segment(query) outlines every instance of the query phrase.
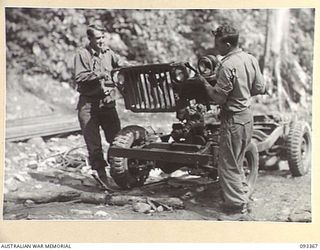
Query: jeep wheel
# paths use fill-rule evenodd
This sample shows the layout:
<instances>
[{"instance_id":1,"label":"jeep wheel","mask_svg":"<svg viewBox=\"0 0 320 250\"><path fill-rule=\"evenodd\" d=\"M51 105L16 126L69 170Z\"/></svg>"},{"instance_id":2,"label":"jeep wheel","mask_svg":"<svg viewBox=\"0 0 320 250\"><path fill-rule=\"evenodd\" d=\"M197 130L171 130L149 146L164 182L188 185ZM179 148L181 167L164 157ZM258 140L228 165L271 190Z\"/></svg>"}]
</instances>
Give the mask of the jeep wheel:
<instances>
[{"instance_id":1,"label":"jeep wheel","mask_svg":"<svg viewBox=\"0 0 320 250\"><path fill-rule=\"evenodd\" d=\"M250 197L253 193L256 182L258 175L258 150L256 145L252 141L248 146L246 150L243 165L243 167L247 182L248 186L248 196Z\"/></svg>"},{"instance_id":2,"label":"jeep wheel","mask_svg":"<svg viewBox=\"0 0 320 250\"><path fill-rule=\"evenodd\" d=\"M288 160L290 170L293 176L300 176L305 175L308 171L310 166L311 150L311 133L309 125L305 122L293 122L290 127L289 133L286 144L287 148Z\"/></svg>"},{"instance_id":3,"label":"jeep wheel","mask_svg":"<svg viewBox=\"0 0 320 250\"><path fill-rule=\"evenodd\" d=\"M110 173L116 184L122 188L127 189L134 187L142 186L148 177L151 169L146 166L145 161L134 159L130 159L121 157L117 157L109 156L110 165ZM133 148L145 144L146 136L146 131L144 128L137 126L129 126L122 129L115 137L112 143L112 147L129 148Z\"/></svg>"}]
</instances>

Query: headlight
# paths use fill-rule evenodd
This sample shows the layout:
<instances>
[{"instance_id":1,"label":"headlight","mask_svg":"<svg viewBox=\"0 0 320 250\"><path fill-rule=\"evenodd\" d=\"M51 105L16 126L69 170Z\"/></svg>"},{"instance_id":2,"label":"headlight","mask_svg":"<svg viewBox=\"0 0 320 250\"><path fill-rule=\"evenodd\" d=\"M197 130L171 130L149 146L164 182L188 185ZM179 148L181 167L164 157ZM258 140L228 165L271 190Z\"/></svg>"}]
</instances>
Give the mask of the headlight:
<instances>
[{"instance_id":1,"label":"headlight","mask_svg":"<svg viewBox=\"0 0 320 250\"><path fill-rule=\"evenodd\" d=\"M119 84L122 85L123 85L125 81L125 77L124 74L120 73L118 73L117 78Z\"/></svg>"},{"instance_id":2,"label":"headlight","mask_svg":"<svg viewBox=\"0 0 320 250\"><path fill-rule=\"evenodd\" d=\"M187 70L184 66L180 65L177 65L176 67L175 65L171 71L171 76L173 80L174 81L180 83L185 81L186 79L187 81L188 75L189 77Z\"/></svg>"},{"instance_id":3,"label":"headlight","mask_svg":"<svg viewBox=\"0 0 320 250\"><path fill-rule=\"evenodd\" d=\"M119 83L117 84L123 85L125 81L125 77L123 73L119 70L115 71L112 75L112 81L115 83Z\"/></svg>"},{"instance_id":4,"label":"headlight","mask_svg":"<svg viewBox=\"0 0 320 250\"><path fill-rule=\"evenodd\" d=\"M214 56L210 55L208 56L204 56L199 59L198 64L198 69L201 75L202 75L205 77L209 77L214 75L215 74L215 70L219 63L218 59Z\"/></svg>"}]
</instances>

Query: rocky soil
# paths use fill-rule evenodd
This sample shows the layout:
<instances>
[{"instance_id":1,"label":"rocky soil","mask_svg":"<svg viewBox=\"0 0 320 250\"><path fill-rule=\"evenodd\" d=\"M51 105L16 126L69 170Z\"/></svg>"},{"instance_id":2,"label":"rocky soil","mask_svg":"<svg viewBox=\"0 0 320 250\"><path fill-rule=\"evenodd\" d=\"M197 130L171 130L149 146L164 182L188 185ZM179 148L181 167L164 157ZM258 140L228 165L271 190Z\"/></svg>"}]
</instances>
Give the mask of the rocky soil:
<instances>
[{"instance_id":1,"label":"rocky soil","mask_svg":"<svg viewBox=\"0 0 320 250\"><path fill-rule=\"evenodd\" d=\"M4 194L4 203L3 216L4 220L216 220L221 213L219 206L219 184L209 179L190 175L186 172L179 170L169 176L156 169L152 171L145 187L125 191L119 190L110 177L110 182L115 192L107 194L98 184L92 176L92 172L86 162L86 152L82 136L75 134L64 138L52 138L44 140L40 138L33 138L26 142L12 143L6 143ZM268 171L260 170L255 192L251 202L252 216L259 221L290 222L311 222L311 172L302 177L294 178L291 175L287 165L283 163L278 170ZM105 152L108 146L104 144Z\"/></svg>"}]
</instances>

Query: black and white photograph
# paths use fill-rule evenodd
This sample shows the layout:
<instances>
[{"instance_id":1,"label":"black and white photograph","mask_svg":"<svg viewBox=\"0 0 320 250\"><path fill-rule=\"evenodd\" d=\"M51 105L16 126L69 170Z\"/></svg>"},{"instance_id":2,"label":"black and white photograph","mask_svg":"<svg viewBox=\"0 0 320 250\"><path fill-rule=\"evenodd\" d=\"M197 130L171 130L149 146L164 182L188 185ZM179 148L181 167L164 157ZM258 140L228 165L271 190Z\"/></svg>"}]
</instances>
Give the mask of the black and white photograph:
<instances>
[{"instance_id":1,"label":"black and white photograph","mask_svg":"<svg viewBox=\"0 0 320 250\"><path fill-rule=\"evenodd\" d=\"M312 164L312 112L315 8L308 8L160 9L5 7L5 54L6 64L4 165L3 170L3 220L71 221L126 221L164 220L252 222L313 223L312 175L315 168Z\"/></svg>"}]
</instances>

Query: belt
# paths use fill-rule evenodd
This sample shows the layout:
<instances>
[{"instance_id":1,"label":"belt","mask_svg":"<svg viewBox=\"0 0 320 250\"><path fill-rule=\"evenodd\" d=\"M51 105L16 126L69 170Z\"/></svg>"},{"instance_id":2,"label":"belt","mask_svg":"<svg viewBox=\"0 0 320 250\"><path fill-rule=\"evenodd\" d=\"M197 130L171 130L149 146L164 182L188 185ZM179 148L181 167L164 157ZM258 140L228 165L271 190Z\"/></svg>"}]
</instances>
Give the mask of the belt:
<instances>
[{"instance_id":1,"label":"belt","mask_svg":"<svg viewBox=\"0 0 320 250\"><path fill-rule=\"evenodd\" d=\"M81 93L80 98L80 99L90 102L99 102L99 101L104 99L104 96L90 96L82 95Z\"/></svg>"},{"instance_id":2,"label":"belt","mask_svg":"<svg viewBox=\"0 0 320 250\"><path fill-rule=\"evenodd\" d=\"M100 108L101 107L105 106L106 107L114 107L115 105L115 100L110 98L110 96L88 96L80 95L79 101L81 100L85 102L93 103L94 104L98 104Z\"/></svg>"},{"instance_id":3,"label":"belt","mask_svg":"<svg viewBox=\"0 0 320 250\"><path fill-rule=\"evenodd\" d=\"M246 112L251 112L251 106L247 107L246 109L238 111L233 111L222 109L220 113L221 120L223 118L229 118L235 115L240 115L248 113Z\"/></svg>"}]
</instances>

